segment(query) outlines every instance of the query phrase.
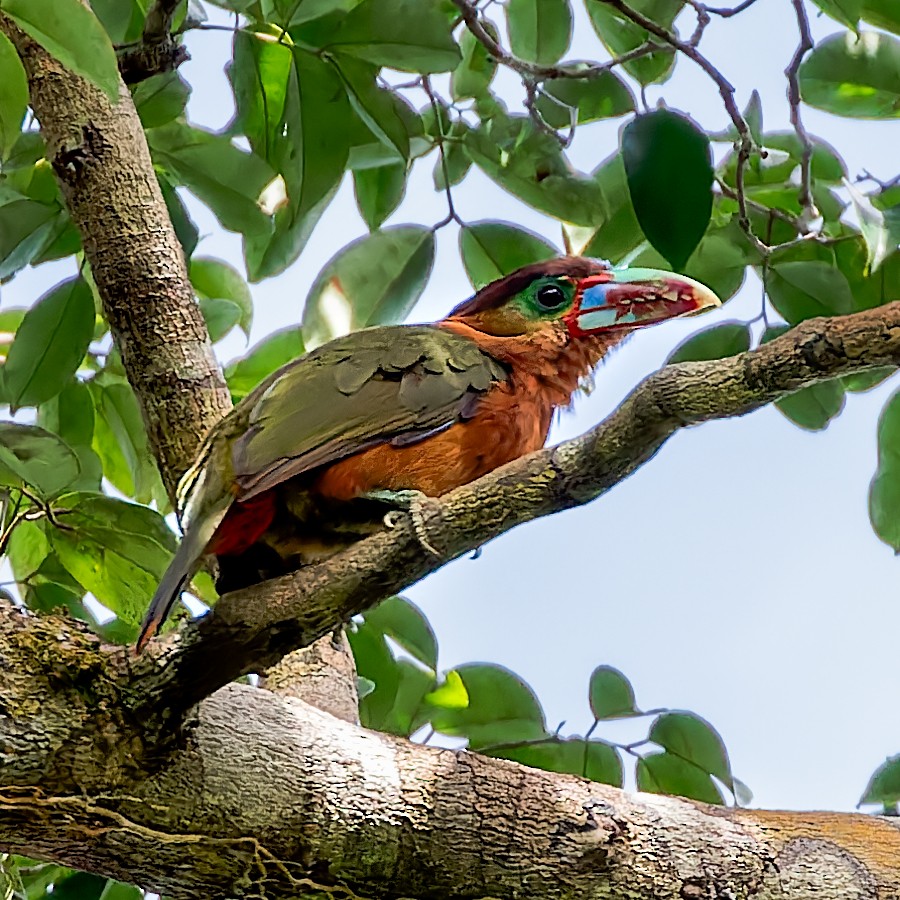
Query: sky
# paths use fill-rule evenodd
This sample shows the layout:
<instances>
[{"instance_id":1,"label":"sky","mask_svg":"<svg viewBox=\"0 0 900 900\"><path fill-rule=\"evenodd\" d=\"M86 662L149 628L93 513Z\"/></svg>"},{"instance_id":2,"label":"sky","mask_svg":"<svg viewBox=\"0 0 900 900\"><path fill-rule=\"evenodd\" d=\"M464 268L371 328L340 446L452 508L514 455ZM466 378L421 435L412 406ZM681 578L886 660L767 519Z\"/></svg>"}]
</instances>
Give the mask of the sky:
<instances>
[{"instance_id":1,"label":"sky","mask_svg":"<svg viewBox=\"0 0 900 900\"><path fill-rule=\"evenodd\" d=\"M888 756L900 752L900 723L894 703L900 691L900 669L894 644L900 631L900 564L869 528L865 496L876 461L875 430L880 409L898 385L894 378L868 394L849 396L845 410L823 433L804 433L771 407L738 419L714 422L677 433L652 461L595 503L523 526L487 545L478 560L459 559L406 592L426 612L438 636L442 669L470 661L491 661L511 668L531 685L544 705L550 727L565 721L562 734L583 734L592 722L587 703L587 681L595 665L612 664L632 679L640 706L690 709L710 721L724 738L735 774L754 791L754 805L790 809L853 809L872 771ZM701 48L737 87L738 106L745 107L753 88L762 93L765 129L789 128L783 71L796 47L796 25L788 0L762 0L735 19L712 21ZM576 435L596 424L687 335L721 320L754 318L760 307L760 286L752 275L737 298L702 320L672 322L638 334L604 364L590 397L580 397L553 429L552 443ZM256 309L251 345L274 329L299 322L306 293L319 270L343 244L365 233L348 177L298 262L283 275L252 287ZM898 124L841 119L803 107L806 128L838 147L853 177L865 169L887 180L897 174ZM192 122L216 129L228 123L234 109L223 67L229 53L229 35L211 30L188 37L191 60L181 70L196 91L188 109ZM474 170L453 196L464 220L509 219L559 243L559 223L526 208ZM696 66L681 58L671 81L646 91L651 108L661 98L715 131L728 124L716 87ZM410 321L433 321L471 293L458 256L456 225L440 231L435 272ZM405 202L387 223L436 222L446 214L445 198L432 190L430 157L415 168ZM26 305L75 267L70 261L27 271L3 288L3 305ZM623 119L586 128L573 149L574 164L588 170L614 151ZM203 237L196 253L240 261L240 238L223 231L205 208L190 205ZM579 0L573 0L577 15L571 58L604 58ZM599 728L598 736L629 741L646 733L647 721ZM816 39L842 29L809 7ZM223 363L247 349L234 335L216 347ZM523 94L514 77L502 76L501 91L513 106ZM688 12L678 21L684 33L693 28Z\"/></svg>"}]
</instances>

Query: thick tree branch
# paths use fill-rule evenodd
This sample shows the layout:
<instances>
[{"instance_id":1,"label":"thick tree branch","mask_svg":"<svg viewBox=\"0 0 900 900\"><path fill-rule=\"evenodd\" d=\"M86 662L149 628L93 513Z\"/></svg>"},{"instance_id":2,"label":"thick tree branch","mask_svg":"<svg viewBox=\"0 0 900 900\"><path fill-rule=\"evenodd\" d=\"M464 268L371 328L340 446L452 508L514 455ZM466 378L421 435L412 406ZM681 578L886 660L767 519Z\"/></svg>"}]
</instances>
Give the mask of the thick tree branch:
<instances>
[{"instance_id":1,"label":"thick tree branch","mask_svg":"<svg viewBox=\"0 0 900 900\"><path fill-rule=\"evenodd\" d=\"M525 457L443 497L426 521L429 542L441 552L439 559L423 549L408 521L392 531L378 534L316 566L223 597L212 614L184 628L134 664L142 685L133 702L143 717L154 710L183 711L242 674L266 668L297 647L308 645L348 618L517 525L595 499L648 461L677 429L715 419L743 415L816 381L874 367L900 365L900 303L837 318L810 320L758 349L724 360L672 365L648 377L607 420L581 437Z\"/></svg>"},{"instance_id":2,"label":"thick tree branch","mask_svg":"<svg viewBox=\"0 0 900 900\"><path fill-rule=\"evenodd\" d=\"M712 807L680 799L638 794L463 752L432 749L358 729L292 699L234 684L203 702L182 730L169 729L169 747L150 750L141 740L144 723L123 713L128 682L121 658L75 622L57 617L31 618L6 605L0 607L0 657L12 676L0 681L0 705L15 714L0 718L0 850L52 860L140 884L177 898L288 897L320 891L339 897L571 898L607 897L613 900L689 900L714 897L761 897L800 900L892 896L900 879L900 823L895 819L823 813L773 813ZM53 653L34 652L53 641Z\"/></svg>"},{"instance_id":3,"label":"thick tree branch","mask_svg":"<svg viewBox=\"0 0 900 900\"><path fill-rule=\"evenodd\" d=\"M205 433L230 407L230 397L211 349L205 323L194 300L180 244L175 236L155 174L140 122L129 93L123 84L115 106L91 83L71 73L0 13L0 29L12 40L27 70L32 107L41 125L41 131L70 215L79 231L110 328L130 382L141 404L151 444L171 497L179 475L193 459Z\"/></svg>"},{"instance_id":4,"label":"thick tree branch","mask_svg":"<svg viewBox=\"0 0 900 900\"><path fill-rule=\"evenodd\" d=\"M158 74L173 70L190 58L186 48L172 35L172 25L177 10L183 0L157 0L147 12L141 39L137 44L120 49L119 56L119 69L125 84L134 84Z\"/></svg>"}]
</instances>

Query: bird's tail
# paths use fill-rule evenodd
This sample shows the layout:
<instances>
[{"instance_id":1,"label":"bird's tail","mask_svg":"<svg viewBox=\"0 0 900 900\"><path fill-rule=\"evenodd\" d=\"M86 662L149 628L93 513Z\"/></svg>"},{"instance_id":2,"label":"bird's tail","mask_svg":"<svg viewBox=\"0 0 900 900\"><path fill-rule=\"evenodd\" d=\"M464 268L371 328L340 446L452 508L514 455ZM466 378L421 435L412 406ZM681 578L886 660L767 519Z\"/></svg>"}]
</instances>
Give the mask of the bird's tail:
<instances>
[{"instance_id":1,"label":"bird's tail","mask_svg":"<svg viewBox=\"0 0 900 900\"><path fill-rule=\"evenodd\" d=\"M195 572L197 565L213 535L226 514L232 499L229 495L218 507L206 511L205 515L196 517L188 526L176 553L160 581L144 619L135 649L138 654L159 630L189 579Z\"/></svg>"}]
</instances>

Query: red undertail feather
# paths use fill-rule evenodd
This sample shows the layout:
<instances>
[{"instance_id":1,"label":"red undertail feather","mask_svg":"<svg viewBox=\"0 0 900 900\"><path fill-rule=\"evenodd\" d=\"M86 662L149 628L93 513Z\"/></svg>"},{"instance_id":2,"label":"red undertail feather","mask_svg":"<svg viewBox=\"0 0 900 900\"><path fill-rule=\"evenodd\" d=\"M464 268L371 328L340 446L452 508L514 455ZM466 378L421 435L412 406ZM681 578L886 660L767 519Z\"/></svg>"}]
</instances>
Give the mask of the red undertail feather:
<instances>
[{"instance_id":1,"label":"red undertail feather","mask_svg":"<svg viewBox=\"0 0 900 900\"><path fill-rule=\"evenodd\" d=\"M233 503L209 544L206 552L218 555L236 555L247 551L266 532L275 516L276 508L276 499L273 491L266 491L245 502L237 502Z\"/></svg>"}]
</instances>

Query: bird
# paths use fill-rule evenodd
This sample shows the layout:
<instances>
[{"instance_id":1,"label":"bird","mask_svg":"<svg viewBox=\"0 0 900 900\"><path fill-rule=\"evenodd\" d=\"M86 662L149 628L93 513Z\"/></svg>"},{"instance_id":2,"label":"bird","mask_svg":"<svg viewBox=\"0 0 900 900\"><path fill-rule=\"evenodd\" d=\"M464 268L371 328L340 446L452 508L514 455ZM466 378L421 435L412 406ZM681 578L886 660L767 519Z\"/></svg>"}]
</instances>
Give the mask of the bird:
<instances>
[{"instance_id":1,"label":"bird","mask_svg":"<svg viewBox=\"0 0 900 900\"><path fill-rule=\"evenodd\" d=\"M270 374L213 427L177 488L184 536L152 599L135 647L139 653L158 631L176 600L207 554L218 558L220 593L320 559L383 526L384 513L374 516L370 503L410 507L418 497L436 498L544 445L556 410L568 406L579 386L611 349L637 329L720 305L714 291L685 276L654 269L618 268L592 258L567 256L527 265L485 286L434 324L375 326L335 338Z\"/></svg>"}]
</instances>

